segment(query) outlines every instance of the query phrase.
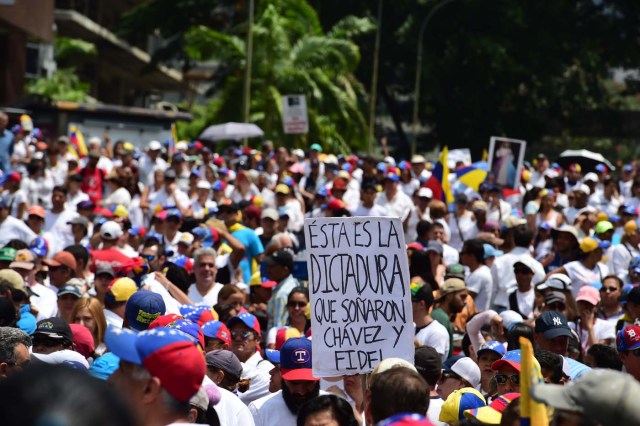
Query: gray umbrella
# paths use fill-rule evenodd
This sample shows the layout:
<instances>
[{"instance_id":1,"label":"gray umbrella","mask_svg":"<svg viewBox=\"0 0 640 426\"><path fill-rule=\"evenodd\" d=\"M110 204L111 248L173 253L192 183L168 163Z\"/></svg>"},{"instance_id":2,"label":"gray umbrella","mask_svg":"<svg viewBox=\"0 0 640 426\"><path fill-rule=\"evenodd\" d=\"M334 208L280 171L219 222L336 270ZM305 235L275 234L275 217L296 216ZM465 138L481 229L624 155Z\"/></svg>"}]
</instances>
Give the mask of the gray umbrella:
<instances>
[{"instance_id":1,"label":"gray umbrella","mask_svg":"<svg viewBox=\"0 0 640 426\"><path fill-rule=\"evenodd\" d=\"M199 139L204 140L216 141L225 140L240 140L246 138L261 137L265 134L258 126L252 123L240 123L230 122L223 124L210 126L205 129L200 136Z\"/></svg>"}]
</instances>

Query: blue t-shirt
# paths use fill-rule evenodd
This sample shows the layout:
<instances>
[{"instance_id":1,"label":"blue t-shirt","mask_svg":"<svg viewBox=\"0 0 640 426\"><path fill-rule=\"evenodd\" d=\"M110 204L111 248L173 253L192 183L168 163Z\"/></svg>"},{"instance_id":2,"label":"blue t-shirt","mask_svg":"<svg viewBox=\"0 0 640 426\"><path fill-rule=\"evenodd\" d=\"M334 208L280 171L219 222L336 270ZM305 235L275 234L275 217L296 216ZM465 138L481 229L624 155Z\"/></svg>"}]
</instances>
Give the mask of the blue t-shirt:
<instances>
[{"instance_id":1,"label":"blue t-shirt","mask_svg":"<svg viewBox=\"0 0 640 426\"><path fill-rule=\"evenodd\" d=\"M251 229L238 224L232 226L232 235L242 243L246 250L244 258L241 261L239 265L242 270L244 282L248 283L251 279L253 268L253 259L264 252L264 248L262 243L259 238L252 229Z\"/></svg>"}]
</instances>

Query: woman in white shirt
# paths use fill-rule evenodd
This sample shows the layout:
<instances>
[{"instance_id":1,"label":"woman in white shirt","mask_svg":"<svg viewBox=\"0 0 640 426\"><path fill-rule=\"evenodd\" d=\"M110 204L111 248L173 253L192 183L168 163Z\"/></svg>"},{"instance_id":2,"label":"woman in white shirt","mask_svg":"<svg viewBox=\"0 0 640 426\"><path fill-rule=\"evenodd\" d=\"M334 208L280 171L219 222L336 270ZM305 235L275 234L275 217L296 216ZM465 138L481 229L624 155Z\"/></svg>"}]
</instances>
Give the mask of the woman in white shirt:
<instances>
[{"instance_id":1,"label":"woman in white shirt","mask_svg":"<svg viewBox=\"0 0 640 426\"><path fill-rule=\"evenodd\" d=\"M473 212L467 209L467 196L464 194L457 194L455 200L455 211L451 214L449 219L450 235L449 245L453 246L456 250L461 250L464 241L475 238L477 234L478 230L476 226L476 220Z\"/></svg>"}]
</instances>

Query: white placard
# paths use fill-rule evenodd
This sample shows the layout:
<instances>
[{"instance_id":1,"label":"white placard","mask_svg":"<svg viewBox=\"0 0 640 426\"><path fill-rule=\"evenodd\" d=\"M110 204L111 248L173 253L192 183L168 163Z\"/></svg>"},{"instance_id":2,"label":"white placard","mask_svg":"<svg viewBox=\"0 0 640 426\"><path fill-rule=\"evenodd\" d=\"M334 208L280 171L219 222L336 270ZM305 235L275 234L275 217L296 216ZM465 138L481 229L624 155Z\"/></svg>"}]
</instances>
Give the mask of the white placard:
<instances>
[{"instance_id":1,"label":"white placard","mask_svg":"<svg viewBox=\"0 0 640 426\"><path fill-rule=\"evenodd\" d=\"M520 176L523 166L526 147L526 142L522 140L512 139L500 137L491 137L490 140L489 154L488 158L489 162L489 170L494 183L504 188L518 189L520 182Z\"/></svg>"},{"instance_id":2,"label":"white placard","mask_svg":"<svg viewBox=\"0 0 640 426\"><path fill-rule=\"evenodd\" d=\"M413 363L414 354L412 312L408 263L402 224L399 218L375 217L350 217L346 218L318 218L305 220L305 234L308 252L309 285L311 305L313 372L315 377L331 377L346 374L357 374L370 372L381 360L391 357L398 357Z\"/></svg>"},{"instance_id":3,"label":"white placard","mask_svg":"<svg viewBox=\"0 0 640 426\"><path fill-rule=\"evenodd\" d=\"M307 112L306 97L305 95L288 95L282 97L283 105L283 118L284 134L303 134L308 133L309 129Z\"/></svg>"}]
</instances>

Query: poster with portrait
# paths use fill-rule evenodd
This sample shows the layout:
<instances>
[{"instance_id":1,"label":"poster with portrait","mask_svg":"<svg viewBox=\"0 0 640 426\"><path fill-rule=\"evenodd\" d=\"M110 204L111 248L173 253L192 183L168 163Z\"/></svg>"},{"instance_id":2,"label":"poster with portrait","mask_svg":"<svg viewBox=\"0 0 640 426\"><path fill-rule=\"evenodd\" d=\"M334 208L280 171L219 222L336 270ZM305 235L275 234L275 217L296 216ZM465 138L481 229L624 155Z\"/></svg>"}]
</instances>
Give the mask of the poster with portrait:
<instances>
[{"instance_id":1,"label":"poster with portrait","mask_svg":"<svg viewBox=\"0 0 640 426\"><path fill-rule=\"evenodd\" d=\"M489 170L490 174L493 178L494 183L504 188L516 189L519 187L521 171L522 170L526 146L526 141L493 136L490 140L489 155Z\"/></svg>"}]
</instances>

